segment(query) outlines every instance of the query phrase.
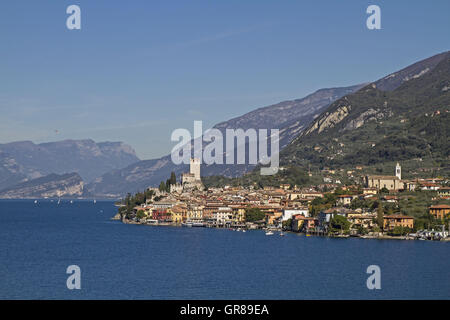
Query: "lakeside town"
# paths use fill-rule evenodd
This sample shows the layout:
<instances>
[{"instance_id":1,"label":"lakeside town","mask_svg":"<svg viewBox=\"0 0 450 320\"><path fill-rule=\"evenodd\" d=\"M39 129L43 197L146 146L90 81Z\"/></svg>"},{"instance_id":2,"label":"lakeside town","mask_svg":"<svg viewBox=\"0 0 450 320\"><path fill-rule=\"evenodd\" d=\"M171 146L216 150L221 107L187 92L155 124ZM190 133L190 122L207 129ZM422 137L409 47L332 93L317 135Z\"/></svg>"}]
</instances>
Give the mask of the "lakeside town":
<instances>
[{"instance_id":1,"label":"lakeside town","mask_svg":"<svg viewBox=\"0 0 450 320\"><path fill-rule=\"evenodd\" d=\"M127 223L160 226L173 226L223 228L245 232L252 229L263 229L266 235L283 235L287 232L303 233L309 236L314 235L336 237L353 237L387 239L412 239L449 241L450 217L450 189L448 180L440 178L406 180L402 178L401 165L397 163L392 176L372 175L362 175L359 183L344 185L325 179L323 184L307 187L300 187L288 184L282 184L278 187L242 187L230 186L205 188L200 177L200 160L190 159L190 173L183 173L179 183L174 173L157 188L150 188L133 196L129 195L120 203L118 212L114 219Z\"/></svg>"}]
</instances>

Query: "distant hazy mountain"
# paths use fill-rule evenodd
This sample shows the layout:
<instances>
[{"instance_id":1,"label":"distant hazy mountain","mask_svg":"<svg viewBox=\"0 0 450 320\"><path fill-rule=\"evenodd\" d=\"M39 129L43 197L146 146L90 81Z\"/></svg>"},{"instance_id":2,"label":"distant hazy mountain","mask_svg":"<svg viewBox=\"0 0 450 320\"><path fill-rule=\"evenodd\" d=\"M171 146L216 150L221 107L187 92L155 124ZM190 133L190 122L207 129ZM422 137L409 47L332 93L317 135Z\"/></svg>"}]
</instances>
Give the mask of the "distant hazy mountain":
<instances>
[{"instance_id":1,"label":"distant hazy mountain","mask_svg":"<svg viewBox=\"0 0 450 320\"><path fill-rule=\"evenodd\" d=\"M87 182L91 181L105 173L111 170L125 167L140 160L130 146L120 142L110 142L96 143L91 140L67 140L63 141L38 144L28 141L16 142L4 144L0 144L0 190L23 181L48 175L52 173L61 174L72 172L76 172Z\"/></svg>"},{"instance_id":2,"label":"distant hazy mountain","mask_svg":"<svg viewBox=\"0 0 450 320\"><path fill-rule=\"evenodd\" d=\"M414 64L398 72L393 73L363 88L357 92L343 97L332 104L297 138L281 152L281 164L339 167L350 167L358 165L368 166L399 161L410 162L410 168L422 167L428 164L441 170L449 170L450 143L448 138L450 127L450 52L445 52Z\"/></svg>"},{"instance_id":3,"label":"distant hazy mountain","mask_svg":"<svg viewBox=\"0 0 450 320\"><path fill-rule=\"evenodd\" d=\"M47 176L31 180L0 191L0 198L9 199L43 198L60 197L79 197L83 195L83 190L84 184L81 177L76 173L71 173L69 174L59 175L55 174L51 174Z\"/></svg>"},{"instance_id":4,"label":"distant hazy mountain","mask_svg":"<svg viewBox=\"0 0 450 320\"><path fill-rule=\"evenodd\" d=\"M227 129L269 129L276 128L280 129L280 148L284 147L296 136L300 133L327 107L335 100L345 95L356 91L365 84L340 88L321 89L301 99L286 101L273 105L257 109L241 116L213 126L223 132ZM91 193L104 196L119 196L129 192L133 192L144 189L150 186L158 186L161 180L166 180L173 170L177 175L188 170L187 166L174 166L169 155L158 159L142 161L119 170L114 170L97 179L86 187ZM251 170L254 166L248 165L203 165L202 170L202 175L223 175L231 177L238 176Z\"/></svg>"}]
</instances>

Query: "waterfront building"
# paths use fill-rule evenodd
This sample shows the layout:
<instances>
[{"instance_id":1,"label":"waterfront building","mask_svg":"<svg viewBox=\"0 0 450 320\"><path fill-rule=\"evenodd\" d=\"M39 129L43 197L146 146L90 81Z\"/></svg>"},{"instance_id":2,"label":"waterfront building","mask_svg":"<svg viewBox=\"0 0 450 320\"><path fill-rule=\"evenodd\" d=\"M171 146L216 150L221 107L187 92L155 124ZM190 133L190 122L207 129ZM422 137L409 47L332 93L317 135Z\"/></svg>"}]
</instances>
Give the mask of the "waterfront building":
<instances>
[{"instance_id":1,"label":"waterfront building","mask_svg":"<svg viewBox=\"0 0 450 320\"><path fill-rule=\"evenodd\" d=\"M212 218L211 220L214 226L219 227L224 227L231 226L231 225L233 221L233 213L231 208L227 207L219 207L213 211Z\"/></svg>"},{"instance_id":2,"label":"waterfront building","mask_svg":"<svg viewBox=\"0 0 450 320\"><path fill-rule=\"evenodd\" d=\"M296 214L292 216L291 225L291 230L295 232L299 232L302 230L304 222L305 222L305 216L304 216L300 214Z\"/></svg>"},{"instance_id":3,"label":"waterfront building","mask_svg":"<svg viewBox=\"0 0 450 320\"><path fill-rule=\"evenodd\" d=\"M272 226L280 224L279 223L279 221L282 216L282 211L275 211L271 212L267 212L265 216L265 219L266 225L272 225Z\"/></svg>"},{"instance_id":4,"label":"waterfront building","mask_svg":"<svg viewBox=\"0 0 450 320\"><path fill-rule=\"evenodd\" d=\"M171 215L171 221L175 223L179 223L183 222L183 215L185 215L185 213L186 209L180 205L176 205L171 208L167 209L168 211Z\"/></svg>"},{"instance_id":5,"label":"waterfront building","mask_svg":"<svg viewBox=\"0 0 450 320\"><path fill-rule=\"evenodd\" d=\"M161 221L170 221L171 219L171 215L168 211L167 209L155 209L153 210L152 211L152 220Z\"/></svg>"},{"instance_id":6,"label":"waterfront building","mask_svg":"<svg viewBox=\"0 0 450 320\"><path fill-rule=\"evenodd\" d=\"M331 208L320 212L318 216L318 222L319 226L323 229L326 229L332 218L336 215L340 215L346 217L350 213L355 212L351 210L343 207L334 207L336 208Z\"/></svg>"},{"instance_id":7,"label":"waterfront building","mask_svg":"<svg viewBox=\"0 0 450 320\"><path fill-rule=\"evenodd\" d=\"M189 205L187 209L187 220L191 222L201 222L203 219L203 209L204 207L200 205Z\"/></svg>"},{"instance_id":8,"label":"waterfront building","mask_svg":"<svg viewBox=\"0 0 450 320\"><path fill-rule=\"evenodd\" d=\"M413 229L414 225L414 218L409 216L403 215L385 215L383 221L383 229L386 231L390 231L394 230L395 227L400 227Z\"/></svg>"},{"instance_id":9,"label":"waterfront building","mask_svg":"<svg viewBox=\"0 0 450 320\"><path fill-rule=\"evenodd\" d=\"M303 231L307 232L316 229L319 225L319 220L316 218L310 217L306 217L301 214L297 214L292 217L291 224L291 230L295 232L299 232Z\"/></svg>"},{"instance_id":10,"label":"waterfront building","mask_svg":"<svg viewBox=\"0 0 450 320\"><path fill-rule=\"evenodd\" d=\"M282 221L286 221L290 219L295 215L299 215L300 214L304 216L304 217L308 217L309 215L309 209L306 207L301 207L303 208L289 209L283 209L282 220Z\"/></svg>"},{"instance_id":11,"label":"waterfront building","mask_svg":"<svg viewBox=\"0 0 450 320\"><path fill-rule=\"evenodd\" d=\"M245 207L241 206L236 206L232 205L230 206L232 209L232 222L235 224L241 224L245 222Z\"/></svg>"},{"instance_id":12,"label":"waterfront building","mask_svg":"<svg viewBox=\"0 0 450 320\"><path fill-rule=\"evenodd\" d=\"M351 223L351 227L355 229L362 227L368 229L370 229L374 227L376 223L376 214L364 214L353 212L355 213L348 213L347 216L348 221Z\"/></svg>"}]
</instances>

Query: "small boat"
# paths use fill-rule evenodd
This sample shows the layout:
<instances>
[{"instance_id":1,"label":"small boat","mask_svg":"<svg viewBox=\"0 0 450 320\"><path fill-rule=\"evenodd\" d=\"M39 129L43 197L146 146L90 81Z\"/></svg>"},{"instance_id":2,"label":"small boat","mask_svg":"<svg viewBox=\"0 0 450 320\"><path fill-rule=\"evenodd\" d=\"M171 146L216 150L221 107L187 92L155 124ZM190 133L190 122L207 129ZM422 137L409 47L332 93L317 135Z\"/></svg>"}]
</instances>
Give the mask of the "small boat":
<instances>
[{"instance_id":1,"label":"small boat","mask_svg":"<svg viewBox=\"0 0 450 320\"><path fill-rule=\"evenodd\" d=\"M36 200L33 202L36 204L39 202Z\"/></svg>"},{"instance_id":2,"label":"small boat","mask_svg":"<svg viewBox=\"0 0 450 320\"><path fill-rule=\"evenodd\" d=\"M271 231L266 231L265 235L269 236L267 235L272 235L275 234Z\"/></svg>"},{"instance_id":3,"label":"small boat","mask_svg":"<svg viewBox=\"0 0 450 320\"><path fill-rule=\"evenodd\" d=\"M280 232L280 236L284 236L286 235L282 232Z\"/></svg>"},{"instance_id":4,"label":"small boat","mask_svg":"<svg viewBox=\"0 0 450 320\"><path fill-rule=\"evenodd\" d=\"M93 203L96 204L96 200L94 199Z\"/></svg>"},{"instance_id":5,"label":"small boat","mask_svg":"<svg viewBox=\"0 0 450 320\"><path fill-rule=\"evenodd\" d=\"M306 234L307 238L308 237L312 236L310 234Z\"/></svg>"},{"instance_id":6,"label":"small boat","mask_svg":"<svg viewBox=\"0 0 450 320\"><path fill-rule=\"evenodd\" d=\"M73 204L73 200L71 200L70 203Z\"/></svg>"},{"instance_id":7,"label":"small boat","mask_svg":"<svg viewBox=\"0 0 450 320\"><path fill-rule=\"evenodd\" d=\"M247 231L244 229L241 231L245 233Z\"/></svg>"},{"instance_id":8,"label":"small boat","mask_svg":"<svg viewBox=\"0 0 450 320\"><path fill-rule=\"evenodd\" d=\"M204 224L200 222L193 222L192 225L192 227L204 227Z\"/></svg>"}]
</instances>

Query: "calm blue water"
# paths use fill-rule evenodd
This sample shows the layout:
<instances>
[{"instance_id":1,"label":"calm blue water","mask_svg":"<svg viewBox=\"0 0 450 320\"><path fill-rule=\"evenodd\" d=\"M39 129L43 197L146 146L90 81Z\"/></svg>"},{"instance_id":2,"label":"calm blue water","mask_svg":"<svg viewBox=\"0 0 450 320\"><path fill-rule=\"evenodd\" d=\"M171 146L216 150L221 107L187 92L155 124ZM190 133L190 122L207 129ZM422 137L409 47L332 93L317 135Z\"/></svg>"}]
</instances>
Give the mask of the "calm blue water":
<instances>
[{"instance_id":1,"label":"calm blue water","mask_svg":"<svg viewBox=\"0 0 450 320\"><path fill-rule=\"evenodd\" d=\"M63 202L58 206L48 200L35 204L31 201L0 201L0 298L5 299L339 299L357 299L450 298L450 243L418 241L389 241L350 239L331 239L290 234L285 237L274 236L270 237L259 231L243 233L224 230L188 228L152 227L120 224L109 220L116 210L111 202ZM369 291L366 286L366 267L373 264L380 265L382 290ZM73 264L81 267L82 290L71 290L66 289L66 267Z\"/></svg>"}]
</instances>

